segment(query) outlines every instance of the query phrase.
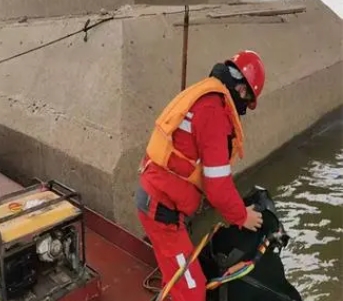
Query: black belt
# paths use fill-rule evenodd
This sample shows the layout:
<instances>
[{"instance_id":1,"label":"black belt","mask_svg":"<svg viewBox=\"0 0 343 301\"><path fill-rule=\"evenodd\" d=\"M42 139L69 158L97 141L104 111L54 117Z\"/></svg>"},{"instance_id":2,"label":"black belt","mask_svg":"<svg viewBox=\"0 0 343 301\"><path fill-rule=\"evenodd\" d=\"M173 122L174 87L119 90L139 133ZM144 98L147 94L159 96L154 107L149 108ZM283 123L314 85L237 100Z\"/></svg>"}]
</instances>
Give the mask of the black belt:
<instances>
[{"instance_id":1,"label":"black belt","mask_svg":"<svg viewBox=\"0 0 343 301\"><path fill-rule=\"evenodd\" d=\"M160 202L158 202L154 218L156 221L161 222L167 225L172 224L179 226L180 222L180 215L181 215L180 211L171 209L166 206ZM146 193L143 189L140 185L136 192L135 198L136 200L136 204L137 208L143 212L148 213L150 209L150 206L151 196Z\"/></svg>"}]
</instances>

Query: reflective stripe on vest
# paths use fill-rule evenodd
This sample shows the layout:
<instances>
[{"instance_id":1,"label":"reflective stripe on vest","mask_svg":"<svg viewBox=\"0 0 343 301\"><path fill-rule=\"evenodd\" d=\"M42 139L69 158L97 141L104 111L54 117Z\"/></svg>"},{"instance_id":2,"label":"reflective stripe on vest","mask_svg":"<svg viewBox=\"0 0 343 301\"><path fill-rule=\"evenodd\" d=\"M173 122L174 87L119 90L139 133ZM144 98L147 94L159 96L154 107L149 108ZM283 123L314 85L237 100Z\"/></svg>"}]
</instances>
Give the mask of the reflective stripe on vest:
<instances>
[{"instance_id":1,"label":"reflective stripe on vest","mask_svg":"<svg viewBox=\"0 0 343 301\"><path fill-rule=\"evenodd\" d=\"M192 132L191 122L185 119L184 119L179 126L179 130L180 129L189 133L193 133Z\"/></svg>"},{"instance_id":2,"label":"reflective stripe on vest","mask_svg":"<svg viewBox=\"0 0 343 301\"><path fill-rule=\"evenodd\" d=\"M193 158L189 158L175 149L172 137L173 133L178 129L190 133L192 132L192 121L193 113L191 111L193 105L204 95L211 93L218 93L225 99L225 108L227 111L229 120L233 123L233 131L235 135L232 141L232 154L228 163L233 163L238 154L241 159L243 156L243 132L241 122L234 103L232 99L229 91L223 83L214 77L209 77L189 87L180 93L171 100L156 120L155 125L146 149L147 155L151 162L165 169L170 172L174 173L183 179L193 184L201 190L203 189L202 182L203 176L216 177L223 176L215 169L210 169L203 171L203 165L199 162L195 163ZM185 178L179 175L177 171L172 172L169 168L169 160L172 154L174 154L195 166L193 171L189 177ZM231 169L226 168L225 175L231 175ZM143 173L148 163L141 169Z\"/></svg>"},{"instance_id":3,"label":"reflective stripe on vest","mask_svg":"<svg viewBox=\"0 0 343 301\"><path fill-rule=\"evenodd\" d=\"M189 112L185 115L190 119L192 119L194 115L194 113L190 112Z\"/></svg>"},{"instance_id":4,"label":"reflective stripe on vest","mask_svg":"<svg viewBox=\"0 0 343 301\"><path fill-rule=\"evenodd\" d=\"M185 118L185 120L184 118L178 128L186 132L191 133L192 133L192 128L191 121L190 121ZM186 115L187 118L192 119L194 115L194 113L188 112Z\"/></svg>"},{"instance_id":5,"label":"reflective stripe on vest","mask_svg":"<svg viewBox=\"0 0 343 301\"><path fill-rule=\"evenodd\" d=\"M227 164L227 165L212 167L203 166L203 173L205 177L212 178L216 178L228 176L231 174L231 168L230 164Z\"/></svg>"}]
</instances>

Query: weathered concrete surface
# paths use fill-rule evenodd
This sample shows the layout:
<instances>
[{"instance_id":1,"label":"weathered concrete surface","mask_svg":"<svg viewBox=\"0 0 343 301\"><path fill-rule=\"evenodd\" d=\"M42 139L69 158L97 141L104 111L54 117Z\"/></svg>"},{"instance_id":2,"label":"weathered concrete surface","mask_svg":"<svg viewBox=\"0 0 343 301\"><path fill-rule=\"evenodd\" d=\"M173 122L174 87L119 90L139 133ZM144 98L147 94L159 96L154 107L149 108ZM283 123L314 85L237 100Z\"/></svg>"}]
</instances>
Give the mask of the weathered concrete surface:
<instances>
[{"instance_id":1,"label":"weathered concrete surface","mask_svg":"<svg viewBox=\"0 0 343 301\"><path fill-rule=\"evenodd\" d=\"M96 13L100 12L101 9L112 10L116 9L125 4L131 5L135 1L131 0L62 0L0 0L0 20L14 19L26 16L30 18L45 17L52 17Z\"/></svg>"},{"instance_id":2,"label":"weathered concrete surface","mask_svg":"<svg viewBox=\"0 0 343 301\"><path fill-rule=\"evenodd\" d=\"M186 3L190 5L195 4L220 3L238 2L242 0L162 0L71 0L11 0L0 0L0 20L4 20L15 19L24 17L31 18L40 18L53 17L68 16L98 13L103 10L108 11L112 11L124 6L128 6L136 4L140 4L142 6L149 5L182 5Z\"/></svg>"},{"instance_id":3,"label":"weathered concrete surface","mask_svg":"<svg viewBox=\"0 0 343 301\"><path fill-rule=\"evenodd\" d=\"M140 232L132 199L137 181L137 165L142 155L155 118L163 107L180 90L182 28L172 25L182 20L183 15L173 14L110 21L89 32L89 41L85 43L81 34L35 52L0 65L0 170L21 180L36 176L44 178L57 178L81 191L87 204L130 230ZM244 118L244 128L246 132L246 158L234 168L238 172L256 163L294 136L308 127L322 116L342 103L342 21L319 1L309 0L304 2L307 7L307 13L296 16L253 18L235 18L221 20L218 24L190 26L188 85L207 75L214 62L221 61L240 49L249 48L259 51L267 65L267 83L259 108ZM0 31L0 59L41 44L81 28L87 18L31 21L26 24L4 24ZM191 14L192 21L196 18L208 20L204 11Z\"/></svg>"},{"instance_id":4,"label":"weathered concrete surface","mask_svg":"<svg viewBox=\"0 0 343 301\"><path fill-rule=\"evenodd\" d=\"M122 95L121 91L122 81L121 76L123 39L121 22L111 22L89 33L90 42L84 43L82 34L13 61L0 65L1 80L0 85L1 112L0 119L2 124L19 133L1 131L6 136L1 139L2 167L13 166L21 173L31 176L35 174L44 177L55 177L77 185L96 209L105 211L107 217L113 217L113 204L111 192L112 173L121 155L122 150L120 131L121 105ZM85 20L81 19L53 21L41 21L25 26L6 26L0 31L1 57L9 56L14 52L30 48L83 27ZM27 139L18 133L28 134Z\"/></svg>"}]
</instances>

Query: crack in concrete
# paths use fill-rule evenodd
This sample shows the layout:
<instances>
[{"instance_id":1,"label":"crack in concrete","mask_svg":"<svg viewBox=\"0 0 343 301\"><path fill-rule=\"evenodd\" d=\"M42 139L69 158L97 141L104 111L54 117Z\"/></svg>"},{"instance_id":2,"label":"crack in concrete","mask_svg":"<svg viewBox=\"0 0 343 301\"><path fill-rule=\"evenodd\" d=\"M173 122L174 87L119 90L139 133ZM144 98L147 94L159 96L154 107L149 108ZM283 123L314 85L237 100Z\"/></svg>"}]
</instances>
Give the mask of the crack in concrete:
<instances>
[{"instance_id":1,"label":"crack in concrete","mask_svg":"<svg viewBox=\"0 0 343 301\"><path fill-rule=\"evenodd\" d=\"M79 119L68 116L68 114L64 112L57 110L46 103L38 101L24 101L17 97L0 94L0 99L5 102L7 101L10 107L17 105L19 109L23 110L32 115L37 114L43 115L45 114L53 116L55 121L58 121L59 119L63 119L81 127L85 131L91 130L100 132L107 135L109 139L113 139L113 136L120 134L120 129L117 130L108 128L99 124L97 124L90 120L86 118Z\"/></svg>"}]
</instances>

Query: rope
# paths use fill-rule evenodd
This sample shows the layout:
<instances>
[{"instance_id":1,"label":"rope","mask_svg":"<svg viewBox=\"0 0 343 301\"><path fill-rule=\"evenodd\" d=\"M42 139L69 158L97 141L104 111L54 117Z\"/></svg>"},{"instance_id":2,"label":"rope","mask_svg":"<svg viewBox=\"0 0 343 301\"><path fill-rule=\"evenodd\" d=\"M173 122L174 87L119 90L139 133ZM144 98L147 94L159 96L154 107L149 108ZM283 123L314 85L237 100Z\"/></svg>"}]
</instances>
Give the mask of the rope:
<instances>
[{"instance_id":1,"label":"rope","mask_svg":"<svg viewBox=\"0 0 343 301\"><path fill-rule=\"evenodd\" d=\"M85 41L86 43L88 39L87 34L87 32L91 29L101 24L109 21L114 19L114 17L113 16L101 20L89 26L88 26L90 22L90 19L87 20L83 28L64 36L41 45L28 50L0 60L0 64L7 62L14 59L25 55L49 46L56 43L73 36L83 32L85 32L84 42Z\"/></svg>"},{"instance_id":2,"label":"rope","mask_svg":"<svg viewBox=\"0 0 343 301\"><path fill-rule=\"evenodd\" d=\"M154 275L158 272L159 268L160 267L156 267L145 279L143 283L143 286L144 288L152 293L159 293L161 289L161 288L157 286L154 286L150 283L155 280L158 281L162 281L161 276Z\"/></svg>"}]
</instances>

